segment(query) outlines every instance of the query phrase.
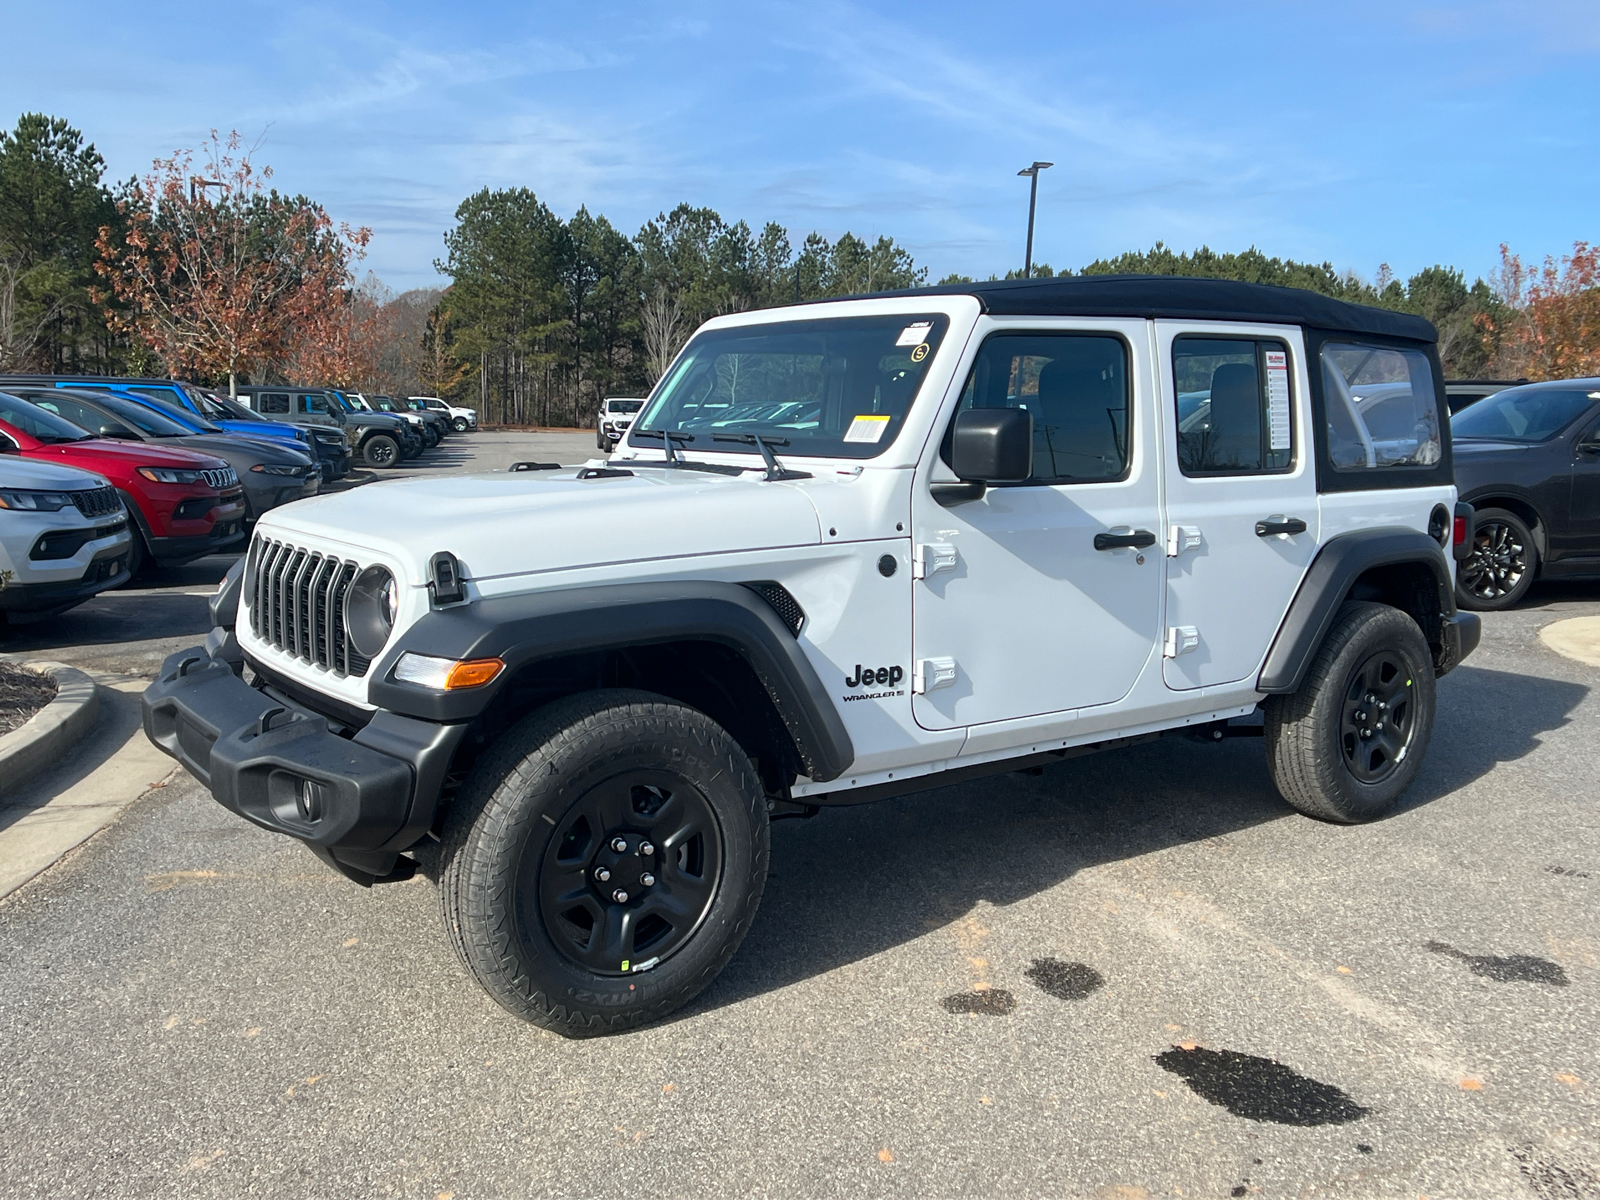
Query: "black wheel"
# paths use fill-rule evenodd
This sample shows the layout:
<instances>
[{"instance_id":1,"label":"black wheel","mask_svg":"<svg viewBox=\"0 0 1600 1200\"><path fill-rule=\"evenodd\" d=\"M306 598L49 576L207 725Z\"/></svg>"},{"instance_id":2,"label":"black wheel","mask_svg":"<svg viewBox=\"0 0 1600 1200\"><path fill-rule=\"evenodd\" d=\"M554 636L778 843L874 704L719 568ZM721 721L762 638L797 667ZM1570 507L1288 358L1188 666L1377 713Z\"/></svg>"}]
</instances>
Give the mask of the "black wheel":
<instances>
[{"instance_id":1,"label":"black wheel","mask_svg":"<svg viewBox=\"0 0 1600 1200\"><path fill-rule=\"evenodd\" d=\"M441 895L445 924L466 967L498 1003L525 1020L570 1036L590 1036L628 1029L660 1017L686 1003L715 977L742 941L761 898L768 865L768 823L763 792L747 755L719 725L697 710L644 691L606 690L575 696L538 711L513 728L480 761L449 814L442 846Z\"/></svg>"},{"instance_id":2,"label":"black wheel","mask_svg":"<svg viewBox=\"0 0 1600 1200\"><path fill-rule=\"evenodd\" d=\"M430 425L425 427L423 435L424 448L429 449L435 448L439 445L441 438L437 431Z\"/></svg>"},{"instance_id":3,"label":"black wheel","mask_svg":"<svg viewBox=\"0 0 1600 1200\"><path fill-rule=\"evenodd\" d=\"M1537 575L1539 555L1532 533L1525 521L1514 513L1503 509L1488 508L1478 511L1471 555L1458 566L1456 592L1459 607L1479 611L1493 611L1511 607L1524 597Z\"/></svg>"},{"instance_id":4,"label":"black wheel","mask_svg":"<svg viewBox=\"0 0 1600 1200\"><path fill-rule=\"evenodd\" d=\"M1435 708L1435 678L1430 648L1412 617L1387 605L1366 602L1344 604L1297 693L1272 698L1265 710L1265 740L1272 777L1283 798L1302 812L1321 819L1345 823L1368 821L1386 814L1415 776L1428 747Z\"/></svg>"},{"instance_id":5,"label":"black wheel","mask_svg":"<svg viewBox=\"0 0 1600 1200\"><path fill-rule=\"evenodd\" d=\"M603 451L607 451L611 448L609 441L603 433L597 433L597 448Z\"/></svg>"},{"instance_id":6,"label":"black wheel","mask_svg":"<svg viewBox=\"0 0 1600 1200\"><path fill-rule=\"evenodd\" d=\"M460 417L453 418L452 427L458 433L464 433L468 431L469 425L466 418Z\"/></svg>"},{"instance_id":7,"label":"black wheel","mask_svg":"<svg viewBox=\"0 0 1600 1200\"><path fill-rule=\"evenodd\" d=\"M368 439L361 447L362 458L366 465L375 468L391 468L398 465L401 457L398 443L387 435L378 434Z\"/></svg>"}]
</instances>

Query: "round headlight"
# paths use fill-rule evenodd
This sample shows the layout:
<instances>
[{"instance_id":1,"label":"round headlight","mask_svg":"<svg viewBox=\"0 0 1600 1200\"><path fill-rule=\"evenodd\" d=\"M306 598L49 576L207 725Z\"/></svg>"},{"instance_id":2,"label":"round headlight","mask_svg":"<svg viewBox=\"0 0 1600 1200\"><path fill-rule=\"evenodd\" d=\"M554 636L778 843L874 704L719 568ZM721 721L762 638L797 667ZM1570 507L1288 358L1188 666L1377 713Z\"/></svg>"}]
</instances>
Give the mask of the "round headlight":
<instances>
[{"instance_id":1,"label":"round headlight","mask_svg":"<svg viewBox=\"0 0 1600 1200\"><path fill-rule=\"evenodd\" d=\"M392 631L397 610L398 595L397 584L391 573L383 566L371 566L362 571L350 585L345 598L345 623L351 643L364 658L373 659L381 653Z\"/></svg>"}]
</instances>

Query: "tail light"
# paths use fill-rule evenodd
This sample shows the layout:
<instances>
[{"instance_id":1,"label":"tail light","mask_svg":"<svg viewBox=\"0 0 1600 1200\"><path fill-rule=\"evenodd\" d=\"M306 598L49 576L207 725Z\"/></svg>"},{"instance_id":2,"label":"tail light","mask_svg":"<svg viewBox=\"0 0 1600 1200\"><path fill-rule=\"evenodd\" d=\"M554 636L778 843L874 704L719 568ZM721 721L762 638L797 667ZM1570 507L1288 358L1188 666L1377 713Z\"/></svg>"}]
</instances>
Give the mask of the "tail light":
<instances>
[{"instance_id":1,"label":"tail light","mask_svg":"<svg viewBox=\"0 0 1600 1200\"><path fill-rule=\"evenodd\" d=\"M1452 532L1452 553L1455 561L1463 561L1469 557L1473 549L1473 541L1475 529L1475 508L1466 502L1456 502Z\"/></svg>"}]
</instances>

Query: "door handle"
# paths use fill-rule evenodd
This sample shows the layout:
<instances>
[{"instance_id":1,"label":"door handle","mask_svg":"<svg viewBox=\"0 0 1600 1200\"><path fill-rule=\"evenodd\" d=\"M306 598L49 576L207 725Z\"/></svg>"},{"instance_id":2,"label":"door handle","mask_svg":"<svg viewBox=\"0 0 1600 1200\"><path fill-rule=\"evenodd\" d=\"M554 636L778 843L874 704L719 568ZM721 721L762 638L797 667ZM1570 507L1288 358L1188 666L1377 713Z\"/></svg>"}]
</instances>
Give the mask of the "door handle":
<instances>
[{"instance_id":1,"label":"door handle","mask_svg":"<svg viewBox=\"0 0 1600 1200\"><path fill-rule=\"evenodd\" d=\"M1255 526L1256 536L1263 537L1285 534L1298 534L1306 532L1308 526L1304 520L1297 518L1287 518L1280 515L1274 515L1264 520L1258 521Z\"/></svg>"},{"instance_id":2,"label":"door handle","mask_svg":"<svg viewBox=\"0 0 1600 1200\"><path fill-rule=\"evenodd\" d=\"M1123 548L1145 549L1155 544L1156 538L1152 532L1145 530L1135 530L1128 533L1116 533L1104 532L1096 534L1093 540L1094 548L1099 551Z\"/></svg>"}]
</instances>

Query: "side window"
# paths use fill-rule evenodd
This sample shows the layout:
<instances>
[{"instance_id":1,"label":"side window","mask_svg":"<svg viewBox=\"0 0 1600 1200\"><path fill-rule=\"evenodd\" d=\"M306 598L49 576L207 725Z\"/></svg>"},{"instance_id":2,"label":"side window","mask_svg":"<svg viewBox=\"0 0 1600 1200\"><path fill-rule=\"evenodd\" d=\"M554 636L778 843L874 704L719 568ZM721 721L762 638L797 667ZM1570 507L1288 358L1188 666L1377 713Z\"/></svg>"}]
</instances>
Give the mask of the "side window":
<instances>
[{"instance_id":1,"label":"side window","mask_svg":"<svg viewBox=\"0 0 1600 1200\"><path fill-rule=\"evenodd\" d=\"M297 396L299 411L309 414L328 413L331 408L330 402L325 396L315 393L302 393Z\"/></svg>"},{"instance_id":2,"label":"side window","mask_svg":"<svg viewBox=\"0 0 1600 1200\"><path fill-rule=\"evenodd\" d=\"M961 396L957 412L975 408L1017 407L1027 409L1034 418L1034 472L1030 482L1048 484L1109 481L1124 478L1128 472L1131 401L1128 348L1120 338L1111 335L1021 332L992 334L983 345ZM942 454L948 464L952 431L947 431Z\"/></svg>"},{"instance_id":3,"label":"side window","mask_svg":"<svg viewBox=\"0 0 1600 1200\"><path fill-rule=\"evenodd\" d=\"M1281 342L1250 339L1180 336L1173 341L1173 364L1176 393L1177 448L1180 470L1188 476L1256 474L1286 471L1293 467L1293 424L1287 347Z\"/></svg>"},{"instance_id":4,"label":"side window","mask_svg":"<svg viewBox=\"0 0 1600 1200\"><path fill-rule=\"evenodd\" d=\"M1428 357L1420 351L1328 341L1320 349L1329 460L1335 471L1357 471L1397 466L1430 466L1442 460L1442 445L1434 378Z\"/></svg>"},{"instance_id":5,"label":"side window","mask_svg":"<svg viewBox=\"0 0 1600 1200\"><path fill-rule=\"evenodd\" d=\"M289 396L285 393L264 393L258 393L255 398L258 411L264 414L279 414L286 415L290 413Z\"/></svg>"}]
</instances>

